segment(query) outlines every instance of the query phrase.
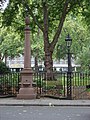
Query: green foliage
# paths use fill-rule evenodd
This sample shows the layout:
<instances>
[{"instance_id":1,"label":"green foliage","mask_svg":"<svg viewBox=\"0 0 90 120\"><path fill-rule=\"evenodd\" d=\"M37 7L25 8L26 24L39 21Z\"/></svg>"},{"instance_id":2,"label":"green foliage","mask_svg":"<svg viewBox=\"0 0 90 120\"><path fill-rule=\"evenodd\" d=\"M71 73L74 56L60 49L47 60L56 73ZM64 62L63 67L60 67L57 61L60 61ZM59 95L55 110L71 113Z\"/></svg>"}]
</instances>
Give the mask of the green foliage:
<instances>
[{"instance_id":1,"label":"green foliage","mask_svg":"<svg viewBox=\"0 0 90 120\"><path fill-rule=\"evenodd\" d=\"M8 26L15 26L15 29L22 31L24 27L24 19L27 13L28 15L29 13L31 21L30 22L30 26L32 31L35 32L36 32L35 28L37 24L38 25L43 27L43 22L44 24L43 17L43 5L46 4L47 4L48 8L48 16L47 20L48 18L49 36L51 36L52 32L53 31L57 30L57 27L59 22L62 15L63 8L65 4L65 1L61 0L48 0L44 1L38 0L39 1L34 0L28 1L30 0L24 0L26 1L23 0L22 2L19 0L17 1L11 0L9 3L8 7L5 10L3 14L3 25ZM81 3L81 6L83 1L84 0L82 0L79 4L78 0L72 0L74 1L70 0L72 1L67 0L68 3L69 1L69 4L67 12L68 14L68 12L73 10L74 11L78 10L78 7L80 7L80 3ZM53 36L55 34L54 32Z\"/></svg>"},{"instance_id":2,"label":"green foliage","mask_svg":"<svg viewBox=\"0 0 90 120\"><path fill-rule=\"evenodd\" d=\"M89 92L90 92L90 88L87 88L86 91Z\"/></svg>"},{"instance_id":3,"label":"green foliage","mask_svg":"<svg viewBox=\"0 0 90 120\"><path fill-rule=\"evenodd\" d=\"M88 47L83 47L82 50L83 51L79 53L78 55L77 64L78 62L81 66L82 71L90 71L90 46L86 46Z\"/></svg>"},{"instance_id":4,"label":"green foliage","mask_svg":"<svg viewBox=\"0 0 90 120\"><path fill-rule=\"evenodd\" d=\"M83 20L87 25L90 30L90 1L89 0L85 0L83 4L84 4L83 11L82 12Z\"/></svg>"},{"instance_id":5,"label":"green foliage","mask_svg":"<svg viewBox=\"0 0 90 120\"><path fill-rule=\"evenodd\" d=\"M60 37L54 53L55 55L56 53L55 58L59 59L66 58L67 53L66 49L67 50L66 46L65 39L68 33L69 33L71 38L72 38L71 53L73 54L72 57L76 60L80 58L84 59L82 58L84 57L78 57L81 56L82 53L83 55L86 54L85 56L87 57L87 61L89 59L89 55L87 54L89 54L89 46L90 36L88 27L82 20L83 17L80 15L79 14L76 18L75 14L74 16L73 13L70 13L66 18L66 20L65 20L61 35ZM87 49L88 51L88 52L86 52L85 54L84 49ZM77 62L77 64L82 64L79 62ZM86 59L82 60L85 61L85 60ZM83 64L85 63L84 61Z\"/></svg>"},{"instance_id":6,"label":"green foliage","mask_svg":"<svg viewBox=\"0 0 90 120\"><path fill-rule=\"evenodd\" d=\"M32 56L37 57L38 57L38 60L43 60L44 56L44 51L43 38L41 31L37 31L40 33L34 34L32 36L31 46L32 52L31 50Z\"/></svg>"},{"instance_id":7,"label":"green foliage","mask_svg":"<svg viewBox=\"0 0 90 120\"><path fill-rule=\"evenodd\" d=\"M0 74L3 74L10 73L10 69L4 64L6 63L0 62Z\"/></svg>"},{"instance_id":8,"label":"green foliage","mask_svg":"<svg viewBox=\"0 0 90 120\"><path fill-rule=\"evenodd\" d=\"M39 79L35 82L37 83L37 87L41 88L46 86L45 81L44 81L40 79Z\"/></svg>"},{"instance_id":9,"label":"green foliage","mask_svg":"<svg viewBox=\"0 0 90 120\"><path fill-rule=\"evenodd\" d=\"M2 55L7 55L7 56L12 58L16 56L18 56L23 53L24 44L23 46L24 42L23 44L23 39L21 39L20 35L17 33L16 33L14 29L12 29L5 27L6 28L2 27L1 30L0 39L1 37L0 44L1 42L0 47L0 53L4 54Z\"/></svg>"}]
</instances>

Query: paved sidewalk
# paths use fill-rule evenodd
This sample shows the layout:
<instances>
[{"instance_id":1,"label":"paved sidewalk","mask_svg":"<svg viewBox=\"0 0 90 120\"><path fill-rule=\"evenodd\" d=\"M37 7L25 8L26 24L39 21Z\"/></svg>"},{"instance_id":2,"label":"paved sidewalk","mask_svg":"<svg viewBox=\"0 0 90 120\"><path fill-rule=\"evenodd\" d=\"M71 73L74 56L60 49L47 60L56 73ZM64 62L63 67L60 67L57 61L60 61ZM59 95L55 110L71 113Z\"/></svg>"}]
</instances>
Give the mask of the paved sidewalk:
<instances>
[{"instance_id":1,"label":"paved sidewalk","mask_svg":"<svg viewBox=\"0 0 90 120\"><path fill-rule=\"evenodd\" d=\"M29 100L21 100L23 99L19 100L21 99L11 98L0 98L0 106L90 106L90 100L62 100L58 99L44 98Z\"/></svg>"}]
</instances>

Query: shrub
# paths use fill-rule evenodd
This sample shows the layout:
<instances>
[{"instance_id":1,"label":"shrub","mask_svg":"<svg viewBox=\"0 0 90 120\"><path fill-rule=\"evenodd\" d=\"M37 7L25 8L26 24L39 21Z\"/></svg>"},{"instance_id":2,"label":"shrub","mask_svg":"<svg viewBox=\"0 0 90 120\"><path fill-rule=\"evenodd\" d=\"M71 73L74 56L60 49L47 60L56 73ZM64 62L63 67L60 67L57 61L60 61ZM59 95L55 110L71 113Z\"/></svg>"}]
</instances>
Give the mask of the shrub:
<instances>
[{"instance_id":1,"label":"shrub","mask_svg":"<svg viewBox=\"0 0 90 120\"><path fill-rule=\"evenodd\" d=\"M8 68L4 62L0 62L0 74L3 74L10 73L10 71L9 66Z\"/></svg>"}]
</instances>

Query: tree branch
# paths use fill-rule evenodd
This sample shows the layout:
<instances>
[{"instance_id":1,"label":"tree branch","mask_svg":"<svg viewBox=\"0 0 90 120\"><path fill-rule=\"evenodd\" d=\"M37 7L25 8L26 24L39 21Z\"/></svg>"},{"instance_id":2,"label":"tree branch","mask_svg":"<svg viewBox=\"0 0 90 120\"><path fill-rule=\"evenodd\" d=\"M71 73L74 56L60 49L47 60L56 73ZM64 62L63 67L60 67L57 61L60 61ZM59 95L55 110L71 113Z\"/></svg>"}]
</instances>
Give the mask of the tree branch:
<instances>
[{"instance_id":1,"label":"tree branch","mask_svg":"<svg viewBox=\"0 0 90 120\"><path fill-rule=\"evenodd\" d=\"M70 2L70 0L66 0L64 6L63 7L62 16L61 16L59 24L57 30L55 34L52 42L51 43L51 47L50 45L51 52L53 50L57 42L62 29L63 25L64 22L66 17L68 6L68 5Z\"/></svg>"},{"instance_id":2,"label":"tree branch","mask_svg":"<svg viewBox=\"0 0 90 120\"><path fill-rule=\"evenodd\" d=\"M34 15L32 11L28 5L27 2L23 1L23 7L25 4L26 9L30 14L33 19L33 20L35 23L41 30L43 33L43 28L39 23L35 16Z\"/></svg>"},{"instance_id":3,"label":"tree branch","mask_svg":"<svg viewBox=\"0 0 90 120\"><path fill-rule=\"evenodd\" d=\"M49 44L48 33L48 14L47 1L43 0L45 1L42 1L43 11L43 15L44 27L43 36L44 34L44 45L48 45L49 48Z\"/></svg>"},{"instance_id":4,"label":"tree branch","mask_svg":"<svg viewBox=\"0 0 90 120\"><path fill-rule=\"evenodd\" d=\"M80 2L81 1L77 0L75 2L74 0L68 8L67 13L68 14L74 6L78 3L79 7L80 5L81 7Z\"/></svg>"}]
</instances>

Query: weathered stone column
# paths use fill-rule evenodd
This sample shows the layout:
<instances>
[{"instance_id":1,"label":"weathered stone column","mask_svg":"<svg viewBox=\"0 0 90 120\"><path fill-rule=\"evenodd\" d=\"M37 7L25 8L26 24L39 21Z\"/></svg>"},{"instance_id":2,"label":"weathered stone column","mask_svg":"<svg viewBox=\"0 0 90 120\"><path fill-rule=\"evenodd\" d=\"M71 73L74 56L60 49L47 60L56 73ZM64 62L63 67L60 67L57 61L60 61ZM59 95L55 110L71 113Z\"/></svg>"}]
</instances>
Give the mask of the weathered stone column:
<instances>
[{"instance_id":1,"label":"weathered stone column","mask_svg":"<svg viewBox=\"0 0 90 120\"><path fill-rule=\"evenodd\" d=\"M33 87L32 86L33 72L31 68L31 54L30 39L30 30L29 26L30 22L29 17L26 17L25 20L26 25L25 30L25 42L24 57L24 69L21 71L20 76L21 77L20 80L21 78L20 87L19 94L17 96L18 99L35 99L36 97L35 91Z\"/></svg>"}]
</instances>

